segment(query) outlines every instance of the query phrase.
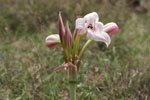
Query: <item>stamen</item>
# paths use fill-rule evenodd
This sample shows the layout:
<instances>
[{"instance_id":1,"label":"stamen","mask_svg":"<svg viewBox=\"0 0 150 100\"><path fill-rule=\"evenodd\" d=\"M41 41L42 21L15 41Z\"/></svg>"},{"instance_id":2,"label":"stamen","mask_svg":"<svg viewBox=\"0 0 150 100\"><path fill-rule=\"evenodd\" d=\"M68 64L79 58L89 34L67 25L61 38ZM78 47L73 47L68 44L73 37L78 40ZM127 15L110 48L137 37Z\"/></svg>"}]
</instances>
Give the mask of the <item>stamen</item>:
<instances>
[{"instance_id":1,"label":"stamen","mask_svg":"<svg viewBox=\"0 0 150 100\"><path fill-rule=\"evenodd\" d=\"M93 28L92 24L89 24L87 28L93 29Z\"/></svg>"}]
</instances>

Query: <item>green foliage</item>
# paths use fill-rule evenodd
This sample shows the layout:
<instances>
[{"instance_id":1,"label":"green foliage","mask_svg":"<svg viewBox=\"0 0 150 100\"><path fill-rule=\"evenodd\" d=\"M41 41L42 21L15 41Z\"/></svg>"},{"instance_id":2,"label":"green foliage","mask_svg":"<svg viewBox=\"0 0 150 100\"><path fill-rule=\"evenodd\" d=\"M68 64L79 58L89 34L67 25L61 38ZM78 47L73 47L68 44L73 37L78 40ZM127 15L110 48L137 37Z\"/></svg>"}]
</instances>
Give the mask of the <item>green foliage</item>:
<instances>
[{"instance_id":1,"label":"green foliage","mask_svg":"<svg viewBox=\"0 0 150 100\"><path fill-rule=\"evenodd\" d=\"M94 42L85 53L85 54L81 63L79 80L79 84L77 87L77 96L79 100L149 100L150 86L150 61L150 49L149 45L150 41L150 23L150 13L136 12L127 5L125 0L88 0L79 0L75 1L61 0L1 0L0 3L0 66L0 99L5 100L68 100L68 94L67 87L68 89L67 75L64 70L57 72L52 72L52 68L53 68L63 63L62 51L59 49L48 49L45 45L45 37L50 34L57 33L57 24L58 12L62 10L62 16L65 20L69 20L71 29L73 30L76 16L82 16L89 12L96 11L100 16L100 20L105 23L112 21L117 22L120 28L118 33L111 37L112 39L112 44L107 48L101 43Z\"/></svg>"}]
</instances>

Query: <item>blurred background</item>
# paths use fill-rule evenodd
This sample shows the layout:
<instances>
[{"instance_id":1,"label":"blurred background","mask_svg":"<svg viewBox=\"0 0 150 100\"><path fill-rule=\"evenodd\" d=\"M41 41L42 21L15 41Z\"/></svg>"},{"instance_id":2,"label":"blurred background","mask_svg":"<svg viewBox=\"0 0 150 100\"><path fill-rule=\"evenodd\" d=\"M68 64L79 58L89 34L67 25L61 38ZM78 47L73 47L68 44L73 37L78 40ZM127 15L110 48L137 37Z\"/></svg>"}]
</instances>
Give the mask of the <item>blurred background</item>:
<instances>
[{"instance_id":1,"label":"blurred background","mask_svg":"<svg viewBox=\"0 0 150 100\"><path fill-rule=\"evenodd\" d=\"M58 19L58 12L62 10L62 16L64 20L64 24L68 20L72 33L75 26L75 20L78 15L82 17L86 14L94 11L98 13L101 21L105 24L109 22L116 22L119 27L119 31L115 35L111 36L112 42L110 46L106 49L103 43L94 42L90 45L83 58L79 73L80 82L77 91L78 100L150 100L150 25L150 0L71 0L4 0L0 0L0 100L68 100L68 90L67 75L65 71L53 72L51 69L63 63L63 57L60 48L54 49L50 49L45 46L45 38L49 35L58 33L57 21Z\"/></svg>"}]
</instances>

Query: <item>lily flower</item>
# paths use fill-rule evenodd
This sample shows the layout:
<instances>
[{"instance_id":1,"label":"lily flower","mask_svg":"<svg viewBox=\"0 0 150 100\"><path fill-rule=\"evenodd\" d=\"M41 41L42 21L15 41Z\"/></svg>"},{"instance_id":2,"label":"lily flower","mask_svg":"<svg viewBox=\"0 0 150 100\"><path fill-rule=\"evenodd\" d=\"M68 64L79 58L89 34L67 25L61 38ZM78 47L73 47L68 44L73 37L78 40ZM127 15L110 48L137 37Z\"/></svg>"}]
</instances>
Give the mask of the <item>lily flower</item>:
<instances>
[{"instance_id":1,"label":"lily flower","mask_svg":"<svg viewBox=\"0 0 150 100\"><path fill-rule=\"evenodd\" d=\"M79 34L83 35L87 35L85 36L90 40L100 41L105 43L107 46L108 47L111 42L111 40L108 34L111 33L109 34L116 32L118 29L118 28L117 24L113 23L106 25L106 26L101 22L99 22L99 17L97 13L95 12L91 12L93 13L90 13L86 15L82 18L77 18L76 21L76 29L80 30ZM115 24L115 28L114 27ZM105 28L103 27L105 26ZM115 31L113 30L115 29ZM109 33L107 33L108 31Z\"/></svg>"},{"instance_id":2,"label":"lily flower","mask_svg":"<svg viewBox=\"0 0 150 100\"><path fill-rule=\"evenodd\" d=\"M61 15L60 11L59 13L58 24L59 34L53 34L48 36L45 41L46 45L50 48L54 48L59 46L60 45L62 46L63 50L64 59L64 63L61 65L53 69L53 71L58 71L62 69L65 69L67 72L69 77L70 91L70 100L76 100L76 91L77 75L79 68L81 60L81 58L87 47L92 41L92 40L104 42L107 46L108 47L111 41L110 37L108 36L114 34L117 30L118 32L118 27L116 23L112 22L105 25L101 22L99 21L99 17L97 13L95 12L90 13L86 15L82 18L77 18L76 20L76 24L73 37L68 24L68 21L64 27L63 21ZM79 41L81 36L85 36L89 39L84 45L80 51L79 53Z\"/></svg>"},{"instance_id":3,"label":"lily flower","mask_svg":"<svg viewBox=\"0 0 150 100\"><path fill-rule=\"evenodd\" d=\"M51 34L53 35L49 35L45 40L46 45L50 48L55 48L59 46L60 44L60 39L58 34Z\"/></svg>"}]
</instances>

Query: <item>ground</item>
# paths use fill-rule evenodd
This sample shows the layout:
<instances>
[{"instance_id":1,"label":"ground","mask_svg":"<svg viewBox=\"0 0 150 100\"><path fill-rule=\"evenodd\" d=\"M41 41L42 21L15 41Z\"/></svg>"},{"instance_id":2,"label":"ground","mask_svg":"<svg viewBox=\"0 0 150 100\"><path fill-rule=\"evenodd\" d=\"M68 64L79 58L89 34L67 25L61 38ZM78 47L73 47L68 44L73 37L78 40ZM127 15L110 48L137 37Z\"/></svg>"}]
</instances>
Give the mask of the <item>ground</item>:
<instances>
[{"instance_id":1,"label":"ground","mask_svg":"<svg viewBox=\"0 0 150 100\"><path fill-rule=\"evenodd\" d=\"M72 31L73 32L74 25L76 16L82 16L95 10L99 14L101 22L107 23L112 21L117 23L119 27L119 31L115 35L111 36L112 42L107 49L103 43L94 42L88 47L82 60L79 72L79 81L77 87L77 94L78 100L150 100L150 94L150 49L149 45L150 41L150 13L143 11L137 11L130 7L128 5L125 0L115 2L112 0L100 1L96 0L90 1L85 0L81 1L77 0L77 1L68 2L67 0L57 1L34 1L36 0L25 1L13 0L15 1L1 0L0 4L2 4L0 12L0 100L68 100L68 89L67 74L65 70L63 70L53 73L52 68L56 67L63 63L62 49L58 48L54 49L50 49L45 46L45 37L51 34L58 33L57 23L58 13L61 9L64 21L68 20ZM86 37L82 37L84 42L86 41ZM83 43L79 44L82 48Z\"/></svg>"}]
</instances>

